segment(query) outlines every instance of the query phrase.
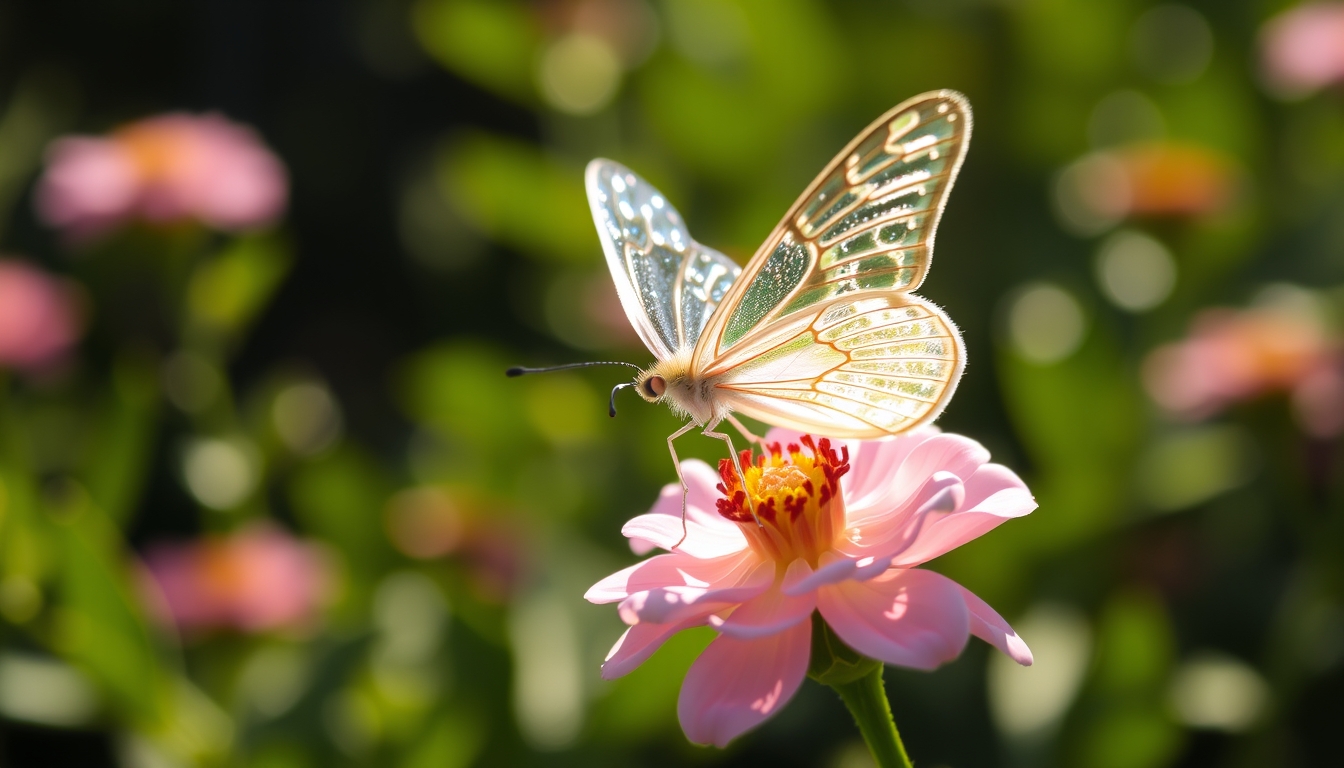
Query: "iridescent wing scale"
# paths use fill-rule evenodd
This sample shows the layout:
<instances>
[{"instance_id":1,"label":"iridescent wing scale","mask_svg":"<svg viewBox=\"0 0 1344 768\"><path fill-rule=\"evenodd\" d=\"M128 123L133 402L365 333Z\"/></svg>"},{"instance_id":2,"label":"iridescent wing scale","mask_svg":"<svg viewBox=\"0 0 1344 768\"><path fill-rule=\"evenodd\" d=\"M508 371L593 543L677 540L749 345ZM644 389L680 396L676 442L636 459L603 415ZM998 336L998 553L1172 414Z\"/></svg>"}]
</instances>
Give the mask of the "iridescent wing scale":
<instances>
[{"instance_id":1,"label":"iridescent wing scale","mask_svg":"<svg viewBox=\"0 0 1344 768\"><path fill-rule=\"evenodd\" d=\"M599 159L590 162L585 175L589 202L622 306L641 339L659 361L693 349L711 316L741 271L740 266L719 252L693 241L680 215L654 187L624 166L611 160Z\"/></svg>"},{"instance_id":2,"label":"iridescent wing scale","mask_svg":"<svg viewBox=\"0 0 1344 768\"><path fill-rule=\"evenodd\" d=\"M971 130L970 107L959 93L944 91L917 96L880 117L835 158L801 196L727 292L698 341L691 360L691 377L701 380L713 378L730 408L767 422L837 437L871 438L900 432L934 419L950 398L965 364L964 348L955 326L936 306L913 294L928 270L938 219L965 153Z\"/></svg>"}]
</instances>

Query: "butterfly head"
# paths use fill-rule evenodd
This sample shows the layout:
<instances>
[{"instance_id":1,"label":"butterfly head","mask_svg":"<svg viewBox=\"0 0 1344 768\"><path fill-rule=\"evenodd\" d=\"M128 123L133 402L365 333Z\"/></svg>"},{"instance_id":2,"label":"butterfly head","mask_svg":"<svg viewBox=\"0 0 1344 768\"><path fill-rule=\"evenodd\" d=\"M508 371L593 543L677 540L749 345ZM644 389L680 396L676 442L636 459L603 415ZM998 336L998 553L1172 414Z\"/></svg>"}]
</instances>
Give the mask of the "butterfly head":
<instances>
[{"instance_id":1,"label":"butterfly head","mask_svg":"<svg viewBox=\"0 0 1344 768\"><path fill-rule=\"evenodd\" d=\"M637 392L648 402L658 402L666 393L668 384L666 378L658 373L656 369L641 372L637 377L635 383Z\"/></svg>"}]
</instances>

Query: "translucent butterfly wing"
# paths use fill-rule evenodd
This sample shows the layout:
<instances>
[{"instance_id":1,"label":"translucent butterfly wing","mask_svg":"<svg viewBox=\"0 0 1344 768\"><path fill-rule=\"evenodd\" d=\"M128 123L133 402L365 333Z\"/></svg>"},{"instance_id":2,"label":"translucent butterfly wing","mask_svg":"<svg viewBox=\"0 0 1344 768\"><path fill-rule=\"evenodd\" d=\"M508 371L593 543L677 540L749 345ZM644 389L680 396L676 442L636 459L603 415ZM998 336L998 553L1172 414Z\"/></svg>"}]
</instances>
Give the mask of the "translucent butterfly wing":
<instances>
[{"instance_id":1,"label":"translucent butterfly wing","mask_svg":"<svg viewBox=\"0 0 1344 768\"><path fill-rule=\"evenodd\" d=\"M586 187L590 207L623 308L643 342L660 361L670 358L679 350L692 350L709 320L742 269L723 254L693 241L679 213L656 188L619 163L599 158L589 163L586 174Z\"/></svg>"},{"instance_id":2,"label":"translucent butterfly wing","mask_svg":"<svg viewBox=\"0 0 1344 768\"><path fill-rule=\"evenodd\" d=\"M855 300L874 293L913 291L922 281L929 265L936 228L945 201L965 154L971 131L971 113L965 98L953 91L939 91L912 98L880 117L838 154L794 204L745 269L746 278L737 282L722 301L726 309L714 317L694 352L692 374L703 378L725 372L729 354L738 344L755 348L751 337L774 324L836 300Z\"/></svg>"},{"instance_id":3,"label":"translucent butterfly wing","mask_svg":"<svg viewBox=\"0 0 1344 768\"><path fill-rule=\"evenodd\" d=\"M959 332L941 310L921 298L906 292L873 292L855 301L842 300L793 314L734 350L722 363L730 367L718 384L719 397L733 410L775 425L842 438L873 438L905 431L934 419L949 400L964 366L965 356Z\"/></svg>"}]
</instances>

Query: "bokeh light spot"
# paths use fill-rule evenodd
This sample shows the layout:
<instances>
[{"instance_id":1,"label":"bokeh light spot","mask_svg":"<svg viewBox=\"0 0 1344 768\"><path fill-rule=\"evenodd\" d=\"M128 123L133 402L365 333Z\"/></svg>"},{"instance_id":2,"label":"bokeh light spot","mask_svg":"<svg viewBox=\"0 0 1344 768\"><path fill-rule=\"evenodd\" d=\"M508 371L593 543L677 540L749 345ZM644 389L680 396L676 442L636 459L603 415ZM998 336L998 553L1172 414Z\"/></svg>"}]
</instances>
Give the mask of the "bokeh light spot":
<instances>
[{"instance_id":1,"label":"bokeh light spot","mask_svg":"<svg viewBox=\"0 0 1344 768\"><path fill-rule=\"evenodd\" d=\"M1021 289L1011 303L1008 315L1009 336L1014 348L1024 359L1039 364L1048 364L1060 361L1073 353L1081 343L1085 332L1085 318L1081 307L1072 295L1057 286L1047 283L1036 283Z\"/></svg>"},{"instance_id":2,"label":"bokeh light spot","mask_svg":"<svg viewBox=\"0 0 1344 768\"><path fill-rule=\"evenodd\" d=\"M1269 686L1253 668L1237 659L1218 653L1204 652L1196 655L1179 668L1172 679L1169 695L1170 702L1179 719L1189 726L1235 732L1245 731L1255 724L1264 712L1269 700Z\"/></svg>"},{"instance_id":3,"label":"bokeh light spot","mask_svg":"<svg viewBox=\"0 0 1344 768\"><path fill-rule=\"evenodd\" d=\"M337 403L325 387L310 381L285 388L275 398L272 409L272 418L277 434L286 447L300 455L313 455L331 446L340 436L342 428L342 417Z\"/></svg>"},{"instance_id":4,"label":"bokeh light spot","mask_svg":"<svg viewBox=\"0 0 1344 768\"><path fill-rule=\"evenodd\" d=\"M1096 153L1082 158L1065 168L1057 175L1053 187L1053 203L1057 218L1063 228L1076 235L1091 236L1103 232L1118 223L1129 211L1132 193L1129 175L1121 162L1109 153Z\"/></svg>"},{"instance_id":5,"label":"bokeh light spot","mask_svg":"<svg viewBox=\"0 0 1344 768\"><path fill-rule=\"evenodd\" d=\"M1010 737L1029 738L1041 735L1059 724L1078 692L1092 655L1092 632L1086 618L1077 610L1067 605L1049 603L1036 606L1026 615L1013 623L1019 635L1029 639L1035 660L1031 667L1022 667L1004 654L991 655L988 673L988 693L991 712L999 730Z\"/></svg>"},{"instance_id":6,"label":"bokeh light spot","mask_svg":"<svg viewBox=\"0 0 1344 768\"><path fill-rule=\"evenodd\" d=\"M1134 230L1122 230L1111 235L1098 250L1095 266L1096 277L1103 294L1118 307L1134 312L1141 312L1154 308L1168 298L1176 282L1176 265L1170 253L1160 241Z\"/></svg>"},{"instance_id":7,"label":"bokeh light spot","mask_svg":"<svg viewBox=\"0 0 1344 768\"><path fill-rule=\"evenodd\" d=\"M0 657L0 715L8 718L59 727L83 726L91 722L98 709L98 698L92 686L81 673L64 663L27 654L7 653Z\"/></svg>"},{"instance_id":8,"label":"bokeh light spot","mask_svg":"<svg viewBox=\"0 0 1344 768\"><path fill-rule=\"evenodd\" d=\"M562 600L551 596L535 595L516 604L509 623L509 634L515 657L514 693L516 714L523 734L537 748L547 750L562 749L578 736L584 713L580 646L574 621Z\"/></svg>"},{"instance_id":9,"label":"bokeh light spot","mask_svg":"<svg viewBox=\"0 0 1344 768\"><path fill-rule=\"evenodd\" d=\"M218 510L226 510L238 506L251 492L258 481L253 459L248 450L233 442L220 439L200 439L189 444L183 454L183 476L188 490L202 505Z\"/></svg>"},{"instance_id":10,"label":"bokeh light spot","mask_svg":"<svg viewBox=\"0 0 1344 768\"><path fill-rule=\"evenodd\" d=\"M1208 23L1198 11L1185 5L1169 4L1150 7L1136 22L1131 33L1130 47L1134 63L1145 74L1157 81L1172 84L1189 83L1199 78L1206 70L1212 58L1214 47L1214 36Z\"/></svg>"},{"instance_id":11,"label":"bokeh light spot","mask_svg":"<svg viewBox=\"0 0 1344 768\"><path fill-rule=\"evenodd\" d=\"M616 93L621 79L621 63L616 53L606 41L599 37L583 34L572 34L555 41L548 46L541 56L537 78L542 96L549 105L560 111L576 115L588 115L598 111L609 103Z\"/></svg>"},{"instance_id":12,"label":"bokeh light spot","mask_svg":"<svg viewBox=\"0 0 1344 768\"><path fill-rule=\"evenodd\" d=\"M1088 136L1090 144L1095 148L1099 148L1132 142L1147 141L1161 138L1165 132L1165 121L1161 111L1151 98L1140 92L1132 89L1123 89L1112 93L1101 99L1093 109L1088 122Z\"/></svg>"},{"instance_id":13,"label":"bokeh light spot","mask_svg":"<svg viewBox=\"0 0 1344 768\"><path fill-rule=\"evenodd\" d=\"M172 355L164 362L161 374L165 393L170 401L181 410L188 413L199 413L215 402L224 388L223 374L217 367L201 355L186 351L182 351Z\"/></svg>"}]
</instances>

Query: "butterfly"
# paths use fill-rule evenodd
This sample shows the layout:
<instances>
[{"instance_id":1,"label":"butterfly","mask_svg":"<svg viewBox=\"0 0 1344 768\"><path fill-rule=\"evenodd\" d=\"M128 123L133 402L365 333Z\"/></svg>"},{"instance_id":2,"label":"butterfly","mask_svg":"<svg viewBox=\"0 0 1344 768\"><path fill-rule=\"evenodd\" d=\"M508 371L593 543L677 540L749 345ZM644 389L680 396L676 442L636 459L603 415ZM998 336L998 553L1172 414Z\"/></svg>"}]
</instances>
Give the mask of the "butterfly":
<instances>
[{"instance_id":1,"label":"butterfly","mask_svg":"<svg viewBox=\"0 0 1344 768\"><path fill-rule=\"evenodd\" d=\"M668 447L681 477L674 441L694 428L725 442L740 476L742 470L730 436L716 429L726 420L751 441L759 441L733 414L743 414L769 424L836 438L874 439L903 432L936 419L953 394L965 364L964 346L956 326L937 306L914 294L928 272L938 220L967 150L972 122L969 104L961 94L945 90L918 95L888 111L859 134L815 178L744 267L691 238L680 214L657 189L619 162L594 159L585 171L587 196L622 308L656 362L612 391L612 416L616 391L631 386L647 401L666 403L688 423L668 437Z\"/></svg>"}]
</instances>

